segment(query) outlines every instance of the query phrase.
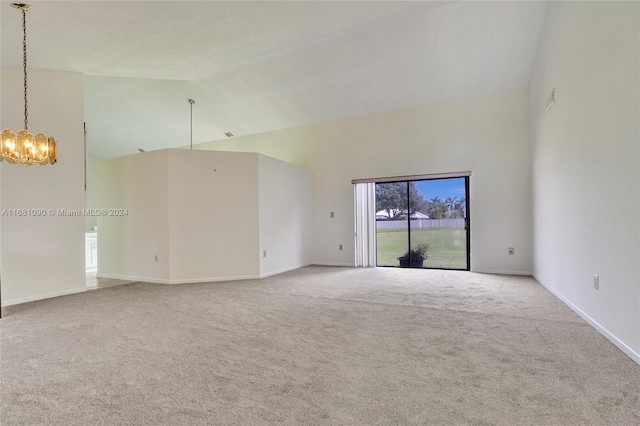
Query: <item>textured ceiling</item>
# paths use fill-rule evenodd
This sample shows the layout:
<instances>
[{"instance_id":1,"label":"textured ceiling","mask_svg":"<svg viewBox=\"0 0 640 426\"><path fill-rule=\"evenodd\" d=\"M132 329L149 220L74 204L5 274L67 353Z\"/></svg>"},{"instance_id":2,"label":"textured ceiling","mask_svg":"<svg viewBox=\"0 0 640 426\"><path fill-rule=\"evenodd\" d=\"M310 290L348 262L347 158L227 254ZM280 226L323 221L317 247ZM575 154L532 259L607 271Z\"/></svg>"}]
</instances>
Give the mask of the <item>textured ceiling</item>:
<instances>
[{"instance_id":1,"label":"textured ceiling","mask_svg":"<svg viewBox=\"0 0 640 426\"><path fill-rule=\"evenodd\" d=\"M237 136L348 117L525 89L528 85L547 2L432 2L368 1L346 2L312 1L283 2L145 1L48 1L31 3L35 6L28 14L29 68L75 71L85 73L85 115L91 152L104 159L134 153L138 147L148 150L189 145L189 98L194 98L194 143L223 139L225 131L231 131ZM8 2L0 3L2 67L21 67L21 18Z\"/></svg>"}]
</instances>

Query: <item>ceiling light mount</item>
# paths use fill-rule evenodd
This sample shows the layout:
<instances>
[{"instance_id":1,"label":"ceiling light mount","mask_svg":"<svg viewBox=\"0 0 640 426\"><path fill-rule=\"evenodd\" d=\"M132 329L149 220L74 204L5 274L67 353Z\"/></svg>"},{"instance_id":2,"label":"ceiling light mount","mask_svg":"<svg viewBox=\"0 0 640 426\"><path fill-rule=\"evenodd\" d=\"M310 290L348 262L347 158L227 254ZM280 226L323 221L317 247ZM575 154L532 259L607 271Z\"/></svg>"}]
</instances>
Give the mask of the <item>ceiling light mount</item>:
<instances>
[{"instance_id":1,"label":"ceiling light mount","mask_svg":"<svg viewBox=\"0 0 640 426\"><path fill-rule=\"evenodd\" d=\"M28 85L27 74L26 11L31 10L32 6L24 3L12 3L12 7L22 12L23 46L24 102L24 130L16 131L9 129L3 129L0 135L0 162L6 159L8 163L15 164L23 164L27 165L38 164L43 165L57 163L57 144L55 138L51 136L47 136L41 133L31 133L28 129L28 104L27 93Z\"/></svg>"},{"instance_id":2,"label":"ceiling light mount","mask_svg":"<svg viewBox=\"0 0 640 426\"><path fill-rule=\"evenodd\" d=\"M32 5L31 5L24 3L12 3L11 6L19 10L27 11L32 9Z\"/></svg>"}]
</instances>

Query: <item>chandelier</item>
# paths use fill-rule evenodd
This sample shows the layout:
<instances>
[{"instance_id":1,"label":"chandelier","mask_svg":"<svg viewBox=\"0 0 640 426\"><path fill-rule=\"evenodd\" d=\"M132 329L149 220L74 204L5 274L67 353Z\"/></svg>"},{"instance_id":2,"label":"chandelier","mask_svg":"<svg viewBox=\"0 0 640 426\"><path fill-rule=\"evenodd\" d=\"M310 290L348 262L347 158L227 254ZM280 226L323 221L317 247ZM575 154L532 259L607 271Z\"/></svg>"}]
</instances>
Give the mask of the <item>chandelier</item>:
<instances>
[{"instance_id":1,"label":"chandelier","mask_svg":"<svg viewBox=\"0 0 640 426\"><path fill-rule=\"evenodd\" d=\"M5 160L9 163L30 165L34 164L47 165L57 163L56 142L54 137L45 135L41 133L32 133L28 130L27 71L26 19L26 12L32 8L32 6L24 3L12 3L12 7L22 11L23 45L24 98L24 130L16 131L8 129L2 130L0 137L0 162Z\"/></svg>"}]
</instances>

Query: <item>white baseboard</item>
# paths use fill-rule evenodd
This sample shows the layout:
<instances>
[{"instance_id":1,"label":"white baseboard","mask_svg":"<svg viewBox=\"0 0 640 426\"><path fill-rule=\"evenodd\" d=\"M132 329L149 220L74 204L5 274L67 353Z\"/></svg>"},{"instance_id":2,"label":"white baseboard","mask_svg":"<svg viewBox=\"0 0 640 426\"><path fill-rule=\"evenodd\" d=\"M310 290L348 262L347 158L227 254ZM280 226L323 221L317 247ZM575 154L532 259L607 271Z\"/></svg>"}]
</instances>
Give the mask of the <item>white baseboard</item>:
<instances>
[{"instance_id":1,"label":"white baseboard","mask_svg":"<svg viewBox=\"0 0 640 426\"><path fill-rule=\"evenodd\" d=\"M177 284L203 283L210 282L231 281L255 279L259 279L260 275L235 276L219 277L210 277L178 279L170 279L170 280L145 277L98 273L96 277L103 278L115 279L147 283L172 285Z\"/></svg>"},{"instance_id":2,"label":"white baseboard","mask_svg":"<svg viewBox=\"0 0 640 426\"><path fill-rule=\"evenodd\" d=\"M205 278L183 279L172 279L166 284L172 284L170 285L179 284L204 283L215 282L229 281L248 280L259 279L261 275L249 275L245 276L237 276L217 277Z\"/></svg>"},{"instance_id":3,"label":"white baseboard","mask_svg":"<svg viewBox=\"0 0 640 426\"><path fill-rule=\"evenodd\" d=\"M115 274L111 274L98 272L96 275L99 278L116 279L121 280L152 283L163 284L170 284L169 280L160 279L147 277L133 276Z\"/></svg>"},{"instance_id":4,"label":"white baseboard","mask_svg":"<svg viewBox=\"0 0 640 426\"><path fill-rule=\"evenodd\" d=\"M529 276L533 276L533 272L529 271L504 270L479 270L473 269L469 272L480 273L490 274L507 275L516 275Z\"/></svg>"},{"instance_id":5,"label":"white baseboard","mask_svg":"<svg viewBox=\"0 0 640 426\"><path fill-rule=\"evenodd\" d=\"M355 263L348 263L330 262L312 262L312 265L323 266L327 266L346 267L355 267Z\"/></svg>"},{"instance_id":6,"label":"white baseboard","mask_svg":"<svg viewBox=\"0 0 640 426\"><path fill-rule=\"evenodd\" d=\"M8 300L9 301L3 301L2 306L3 307L21 304L31 302L52 298L74 294L75 294L87 291L86 287L50 293L38 295L24 298Z\"/></svg>"},{"instance_id":7,"label":"white baseboard","mask_svg":"<svg viewBox=\"0 0 640 426\"><path fill-rule=\"evenodd\" d=\"M303 264L300 264L300 265L283 268L274 271L270 271L265 273L260 273L260 278L264 278L294 270L302 268L311 265L311 263L307 263Z\"/></svg>"},{"instance_id":8,"label":"white baseboard","mask_svg":"<svg viewBox=\"0 0 640 426\"><path fill-rule=\"evenodd\" d=\"M640 355L600 324L562 295L554 289L548 286L534 275L533 276L534 279L574 311L585 321L592 326L605 337L613 343L617 347L634 361L640 365Z\"/></svg>"}]
</instances>

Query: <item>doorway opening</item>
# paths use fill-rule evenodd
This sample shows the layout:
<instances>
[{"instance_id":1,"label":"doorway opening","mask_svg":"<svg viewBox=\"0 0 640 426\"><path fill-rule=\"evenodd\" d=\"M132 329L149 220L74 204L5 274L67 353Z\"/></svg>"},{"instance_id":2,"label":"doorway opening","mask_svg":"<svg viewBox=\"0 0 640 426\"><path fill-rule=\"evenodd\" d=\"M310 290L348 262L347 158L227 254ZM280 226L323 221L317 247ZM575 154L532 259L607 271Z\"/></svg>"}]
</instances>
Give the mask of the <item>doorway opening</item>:
<instances>
[{"instance_id":1,"label":"doorway opening","mask_svg":"<svg viewBox=\"0 0 640 426\"><path fill-rule=\"evenodd\" d=\"M376 266L463 270L470 270L469 176L455 177L406 180L375 183L376 262Z\"/></svg>"}]
</instances>

